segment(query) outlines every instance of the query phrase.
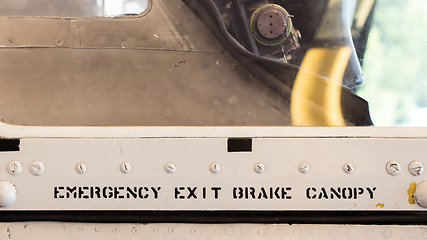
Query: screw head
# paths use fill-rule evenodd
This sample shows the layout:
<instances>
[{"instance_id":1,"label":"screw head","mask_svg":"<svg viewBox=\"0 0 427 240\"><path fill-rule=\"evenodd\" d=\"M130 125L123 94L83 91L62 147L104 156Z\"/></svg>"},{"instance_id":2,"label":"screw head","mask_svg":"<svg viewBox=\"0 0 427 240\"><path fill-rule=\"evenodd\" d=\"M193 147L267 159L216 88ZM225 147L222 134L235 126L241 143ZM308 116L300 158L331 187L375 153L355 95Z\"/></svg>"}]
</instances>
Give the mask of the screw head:
<instances>
[{"instance_id":1,"label":"screw head","mask_svg":"<svg viewBox=\"0 0 427 240\"><path fill-rule=\"evenodd\" d=\"M418 176L422 174L424 170L424 168L423 163L419 161L413 161L409 164L408 168L410 173L414 176Z\"/></svg>"},{"instance_id":2,"label":"screw head","mask_svg":"<svg viewBox=\"0 0 427 240\"><path fill-rule=\"evenodd\" d=\"M210 171L213 173L219 173L221 171L221 167L219 163L212 163L210 166Z\"/></svg>"},{"instance_id":3,"label":"screw head","mask_svg":"<svg viewBox=\"0 0 427 240\"><path fill-rule=\"evenodd\" d=\"M83 163L78 163L75 168L76 171L81 174L85 173L87 170L87 166Z\"/></svg>"},{"instance_id":4,"label":"screw head","mask_svg":"<svg viewBox=\"0 0 427 240\"><path fill-rule=\"evenodd\" d=\"M62 46L64 43L63 39L56 39L55 41L55 45L58 46Z\"/></svg>"},{"instance_id":5,"label":"screw head","mask_svg":"<svg viewBox=\"0 0 427 240\"><path fill-rule=\"evenodd\" d=\"M123 162L120 166L120 170L124 173L128 173L130 172L132 168L129 162Z\"/></svg>"},{"instance_id":6,"label":"screw head","mask_svg":"<svg viewBox=\"0 0 427 240\"><path fill-rule=\"evenodd\" d=\"M346 163L343 167L344 172L349 173L347 174L353 173L355 168L353 164L349 163Z\"/></svg>"},{"instance_id":7,"label":"screw head","mask_svg":"<svg viewBox=\"0 0 427 240\"><path fill-rule=\"evenodd\" d=\"M38 176L44 173L45 169L45 166L43 162L39 161L33 161L30 165L30 170L31 174L36 175L34 176Z\"/></svg>"},{"instance_id":8,"label":"screw head","mask_svg":"<svg viewBox=\"0 0 427 240\"><path fill-rule=\"evenodd\" d=\"M386 165L386 169L389 174L393 176L396 176L400 174L402 169L400 163L396 161L389 161Z\"/></svg>"},{"instance_id":9,"label":"screw head","mask_svg":"<svg viewBox=\"0 0 427 240\"><path fill-rule=\"evenodd\" d=\"M263 173L265 169L265 168L264 164L260 162L259 162L255 164L254 167L254 171L258 173Z\"/></svg>"},{"instance_id":10,"label":"screw head","mask_svg":"<svg viewBox=\"0 0 427 240\"><path fill-rule=\"evenodd\" d=\"M18 161L11 161L7 166L7 170L9 174L14 176L18 175L22 172L23 168L22 164Z\"/></svg>"},{"instance_id":11,"label":"screw head","mask_svg":"<svg viewBox=\"0 0 427 240\"><path fill-rule=\"evenodd\" d=\"M299 166L299 171L304 174L309 172L310 168L309 164L307 163L301 163Z\"/></svg>"},{"instance_id":12,"label":"screw head","mask_svg":"<svg viewBox=\"0 0 427 240\"><path fill-rule=\"evenodd\" d=\"M175 164L171 163L167 163L164 168L165 168L165 170L166 172L171 174L176 172L176 168Z\"/></svg>"}]
</instances>

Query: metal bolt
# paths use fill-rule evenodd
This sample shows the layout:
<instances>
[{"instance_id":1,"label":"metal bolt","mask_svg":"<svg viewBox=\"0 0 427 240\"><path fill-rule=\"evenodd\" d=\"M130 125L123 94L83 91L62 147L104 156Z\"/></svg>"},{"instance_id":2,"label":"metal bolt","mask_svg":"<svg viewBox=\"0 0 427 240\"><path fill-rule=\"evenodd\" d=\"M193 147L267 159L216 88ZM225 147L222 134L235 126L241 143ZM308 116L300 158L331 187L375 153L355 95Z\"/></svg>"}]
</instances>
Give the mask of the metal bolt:
<instances>
[{"instance_id":1,"label":"metal bolt","mask_svg":"<svg viewBox=\"0 0 427 240\"><path fill-rule=\"evenodd\" d=\"M75 168L78 173L82 174L86 172L87 170L87 166L83 163L78 163Z\"/></svg>"},{"instance_id":2,"label":"metal bolt","mask_svg":"<svg viewBox=\"0 0 427 240\"><path fill-rule=\"evenodd\" d=\"M305 173L304 174L309 172L310 168L309 164L307 163L301 163L299 166L299 170L301 173Z\"/></svg>"},{"instance_id":3,"label":"metal bolt","mask_svg":"<svg viewBox=\"0 0 427 240\"><path fill-rule=\"evenodd\" d=\"M30 165L30 171L33 175L38 176L44 173L45 169L45 164L44 166L43 162L39 161L33 161Z\"/></svg>"},{"instance_id":4,"label":"metal bolt","mask_svg":"<svg viewBox=\"0 0 427 240\"><path fill-rule=\"evenodd\" d=\"M120 166L120 170L124 173L128 173L130 172L132 168L129 162L123 162Z\"/></svg>"},{"instance_id":5,"label":"metal bolt","mask_svg":"<svg viewBox=\"0 0 427 240\"><path fill-rule=\"evenodd\" d=\"M344 171L349 174L353 172L354 172L354 168L353 164L349 163L348 163L344 165L343 168Z\"/></svg>"},{"instance_id":6,"label":"metal bolt","mask_svg":"<svg viewBox=\"0 0 427 240\"><path fill-rule=\"evenodd\" d=\"M259 173L263 173L265 169L265 168L264 164L259 162L260 163L256 163L254 167L255 172Z\"/></svg>"},{"instance_id":7,"label":"metal bolt","mask_svg":"<svg viewBox=\"0 0 427 240\"><path fill-rule=\"evenodd\" d=\"M22 164L18 161L13 161L9 162L9 163L7 167L7 170L9 174L14 176L18 175L22 172L23 168Z\"/></svg>"},{"instance_id":8,"label":"metal bolt","mask_svg":"<svg viewBox=\"0 0 427 240\"><path fill-rule=\"evenodd\" d=\"M423 163L422 163L419 161L412 161L409 165L409 167L408 168L410 173L414 176L418 176L422 174L424 170L424 168Z\"/></svg>"},{"instance_id":9,"label":"metal bolt","mask_svg":"<svg viewBox=\"0 0 427 240\"><path fill-rule=\"evenodd\" d=\"M219 163L212 163L210 166L210 171L213 173L219 173L221 169L221 167Z\"/></svg>"},{"instance_id":10,"label":"metal bolt","mask_svg":"<svg viewBox=\"0 0 427 240\"><path fill-rule=\"evenodd\" d=\"M171 163L167 163L165 166L165 170L166 172L171 174L176 172L176 168L175 164Z\"/></svg>"},{"instance_id":11,"label":"metal bolt","mask_svg":"<svg viewBox=\"0 0 427 240\"><path fill-rule=\"evenodd\" d=\"M62 46L64 43L65 42L61 39L56 39L55 41L55 45L58 46Z\"/></svg>"},{"instance_id":12,"label":"metal bolt","mask_svg":"<svg viewBox=\"0 0 427 240\"><path fill-rule=\"evenodd\" d=\"M401 166L399 162L395 161L389 161L386 166L386 169L389 174L393 176L399 175L400 174L402 169L401 170Z\"/></svg>"}]
</instances>

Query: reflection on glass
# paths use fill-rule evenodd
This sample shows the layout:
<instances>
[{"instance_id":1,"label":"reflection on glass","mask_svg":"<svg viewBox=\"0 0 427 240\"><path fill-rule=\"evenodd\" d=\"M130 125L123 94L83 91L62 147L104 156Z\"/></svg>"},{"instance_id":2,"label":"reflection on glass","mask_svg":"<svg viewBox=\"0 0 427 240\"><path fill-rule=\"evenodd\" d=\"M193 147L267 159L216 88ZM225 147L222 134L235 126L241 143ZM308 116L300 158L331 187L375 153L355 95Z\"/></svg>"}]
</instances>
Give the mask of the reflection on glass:
<instances>
[{"instance_id":1,"label":"reflection on glass","mask_svg":"<svg viewBox=\"0 0 427 240\"><path fill-rule=\"evenodd\" d=\"M147 6L147 0L97 0L97 8L103 10L103 12L98 16L117 16L127 14L139 14L145 10Z\"/></svg>"},{"instance_id":2,"label":"reflection on glass","mask_svg":"<svg viewBox=\"0 0 427 240\"><path fill-rule=\"evenodd\" d=\"M147 8L147 0L68 0L0 0L0 16L48 16L71 17L80 17L103 16L111 17L115 16L139 14Z\"/></svg>"},{"instance_id":3,"label":"reflection on glass","mask_svg":"<svg viewBox=\"0 0 427 240\"><path fill-rule=\"evenodd\" d=\"M427 64L426 60L427 56L427 35L424 29L427 24L427 16L424 11L427 7L427 1L421 0L404 1L400 0L389 0L385 1L377 1L372 28L368 42L368 46L363 65L365 77L365 82L357 93L369 101L373 121L376 126L427 126Z\"/></svg>"}]
</instances>

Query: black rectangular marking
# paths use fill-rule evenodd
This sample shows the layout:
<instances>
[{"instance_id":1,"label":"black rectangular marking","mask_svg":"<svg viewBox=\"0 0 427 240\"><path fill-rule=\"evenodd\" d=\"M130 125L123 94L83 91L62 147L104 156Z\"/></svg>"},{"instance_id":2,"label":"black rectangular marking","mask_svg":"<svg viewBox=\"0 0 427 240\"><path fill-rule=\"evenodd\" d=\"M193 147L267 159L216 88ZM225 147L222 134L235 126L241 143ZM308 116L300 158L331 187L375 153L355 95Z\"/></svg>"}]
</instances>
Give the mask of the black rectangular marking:
<instances>
[{"instance_id":1,"label":"black rectangular marking","mask_svg":"<svg viewBox=\"0 0 427 240\"><path fill-rule=\"evenodd\" d=\"M228 152L252 152L252 139L250 138L229 138L227 144L227 146Z\"/></svg>"},{"instance_id":2,"label":"black rectangular marking","mask_svg":"<svg viewBox=\"0 0 427 240\"><path fill-rule=\"evenodd\" d=\"M0 152L6 152L15 151L19 151L20 149L20 139L0 139Z\"/></svg>"}]
</instances>

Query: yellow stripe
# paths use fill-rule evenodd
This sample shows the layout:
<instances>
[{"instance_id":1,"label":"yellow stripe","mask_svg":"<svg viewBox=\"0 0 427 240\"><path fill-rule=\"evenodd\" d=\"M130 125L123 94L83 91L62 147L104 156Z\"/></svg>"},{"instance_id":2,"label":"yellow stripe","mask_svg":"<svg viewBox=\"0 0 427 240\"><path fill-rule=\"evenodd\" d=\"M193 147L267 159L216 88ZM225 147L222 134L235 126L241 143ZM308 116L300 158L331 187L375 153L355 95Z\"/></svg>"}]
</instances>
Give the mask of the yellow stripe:
<instances>
[{"instance_id":1,"label":"yellow stripe","mask_svg":"<svg viewBox=\"0 0 427 240\"><path fill-rule=\"evenodd\" d=\"M291 115L293 125L300 126L345 126L345 122L341 110L341 93L342 81L345 71L347 65L352 52L350 47L335 48L337 49L325 48L313 48L308 50L296 78L292 92L291 103Z\"/></svg>"}]
</instances>

